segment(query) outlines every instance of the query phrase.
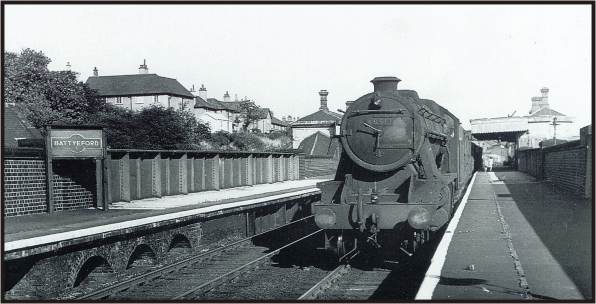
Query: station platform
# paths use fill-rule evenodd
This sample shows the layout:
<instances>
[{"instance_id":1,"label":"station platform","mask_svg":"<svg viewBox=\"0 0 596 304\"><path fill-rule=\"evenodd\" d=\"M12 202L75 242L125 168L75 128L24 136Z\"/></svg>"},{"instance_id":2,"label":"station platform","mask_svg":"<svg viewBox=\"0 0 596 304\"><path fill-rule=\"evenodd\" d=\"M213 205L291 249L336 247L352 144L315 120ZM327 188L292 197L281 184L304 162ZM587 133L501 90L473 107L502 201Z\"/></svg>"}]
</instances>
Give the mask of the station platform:
<instances>
[{"instance_id":1,"label":"station platform","mask_svg":"<svg viewBox=\"0 0 596 304\"><path fill-rule=\"evenodd\" d=\"M27 248L49 246L43 250L52 250L71 244L70 240L86 241L88 236L99 237L109 236L111 232L146 226L157 227L156 223L163 223L210 215L236 211L259 204L311 195L321 192L315 184L327 179L309 179L307 180L297 180L232 188L215 191L208 191L157 198L144 199L130 202L120 202L111 204L108 211L93 208L42 214L8 217L4 217L4 243L5 259L11 255L10 251L19 251Z\"/></svg>"},{"instance_id":2,"label":"station platform","mask_svg":"<svg viewBox=\"0 0 596 304\"><path fill-rule=\"evenodd\" d=\"M535 300L580 300L593 299L592 262L593 226L592 222L593 210L592 201L576 197L558 190L550 184L543 182L521 172L507 171L503 172L478 172L464 197L436 251L416 298L418 300L483 300L492 301L505 300L512 301Z\"/></svg>"}]
</instances>

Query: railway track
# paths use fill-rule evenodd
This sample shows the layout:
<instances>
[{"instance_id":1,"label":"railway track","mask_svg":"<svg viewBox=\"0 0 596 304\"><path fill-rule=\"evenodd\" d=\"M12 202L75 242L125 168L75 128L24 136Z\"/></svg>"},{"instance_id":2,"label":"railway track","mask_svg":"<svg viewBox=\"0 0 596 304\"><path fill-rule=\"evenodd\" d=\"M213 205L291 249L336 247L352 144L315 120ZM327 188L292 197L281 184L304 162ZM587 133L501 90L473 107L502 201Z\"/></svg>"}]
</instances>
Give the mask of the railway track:
<instances>
[{"instance_id":1,"label":"railway track","mask_svg":"<svg viewBox=\"0 0 596 304\"><path fill-rule=\"evenodd\" d=\"M370 260L362 254L356 252L346 257L346 263L338 266L308 291L301 296L298 300L322 301L333 300L331 301L344 300L360 301L369 300L385 301L406 300L413 300L424 277L425 272L430 264L430 258L436 247L439 237L426 244L413 257L405 257L399 261L390 261Z\"/></svg>"},{"instance_id":2,"label":"railway track","mask_svg":"<svg viewBox=\"0 0 596 304\"><path fill-rule=\"evenodd\" d=\"M95 291L79 296L75 300L117 300L148 299L157 300L182 299L209 289L223 283L241 273L259 265L279 252L319 233L320 230L314 232L269 252L270 248L251 244L254 240L261 238L293 225L304 222L313 218L310 216L269 231L237 241L219 248L213 249L207 252L189 257L176 262L113 284Z\"/></svg>"},{"instance_id":3,"label":"railway track","mask_svg":"<svg viewBox=\"0 0 596 304\"><path fill-rule=\"evenodd\" d=\"M336 260L328 259L306 243L322 231L317 230L295 238L278 246L267 247L255 245L254 238L263 237L269 239L274 236L267 236L272 231L236 242L146 273L83 296L79 300L101 299L106 300L240 300L393 300L413 299L426 269L432 248L421 250L422 254L400 263L371 263L357 251L349 252L345 257L344 262L338 266ZM288 235L277 233L276 237Z\"/></svg>"}]
</instances>

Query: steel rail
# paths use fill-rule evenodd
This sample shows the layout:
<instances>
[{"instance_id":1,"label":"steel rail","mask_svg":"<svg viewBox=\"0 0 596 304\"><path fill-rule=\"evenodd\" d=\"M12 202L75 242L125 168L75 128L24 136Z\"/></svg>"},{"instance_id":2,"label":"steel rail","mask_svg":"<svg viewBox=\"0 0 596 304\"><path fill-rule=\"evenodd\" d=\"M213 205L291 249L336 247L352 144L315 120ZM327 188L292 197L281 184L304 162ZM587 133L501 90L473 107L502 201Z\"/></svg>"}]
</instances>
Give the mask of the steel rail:
<instances>
[{"instance_id":1,"label":"steel rail","mask_svg":"<svg viewBox=\"0 0 596 304\"><path fill-rule=\"evenodd\" d=\"M241 275L243 270L249 269L254 266L258 265L263 262L267 259L270 258L278 253L282 250L292 246L319 233L323 231L323 229L320 229L286 245L275 250L248 263L238 267L220 276L200 285L174 297L170 300L179 300L185 297L194 293L204 293L224 283L232 280L237 277Z\"/></svg>"},{"instance_id":2,"label":"steel rail","mask_svg":"<svg viewBox=\"0 0 596 304\"><path fill-rule=\"evenodd\" d=\"M333 282L334 283L346 274L350 272L351 267L348 263L340 265L332 271L320 281L297 299L300 300L316 300L321 293L332 286ZM344 256L345 257L353 253L347 260L349 262L359 254L359 252L354 250Z\"/></svg>"},{"instance_id":3,"label":"steel rail","mask_svg":"<svg viewBox=\"0 0 596 304\"><path fill-rule=\"evenodd\" d=\"M315 215L311 215L289 223L243 239L233 242L222 247L216 248L208 251L159 268L126 280L122 281L110 286L88 293L76 298L76 300L95 300L103 298L137 285L154 279L164 275L184 268L196 263L217 253L222 253L252 239L312 218Z\"/></svg>"}]
</instances>

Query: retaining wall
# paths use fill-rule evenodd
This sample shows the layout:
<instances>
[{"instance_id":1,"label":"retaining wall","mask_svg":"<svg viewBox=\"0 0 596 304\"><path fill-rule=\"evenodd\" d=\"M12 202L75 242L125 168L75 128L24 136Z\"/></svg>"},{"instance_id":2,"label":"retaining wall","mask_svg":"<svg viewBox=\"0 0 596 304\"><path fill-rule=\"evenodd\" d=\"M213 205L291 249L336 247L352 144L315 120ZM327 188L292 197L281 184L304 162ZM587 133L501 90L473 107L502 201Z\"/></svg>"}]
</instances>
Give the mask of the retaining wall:
<instances>
[{"instance_id":1,"label":"retaining wall","mask_svg":"<svg viewBox=\"0 0 596 304\"><path fill-rule=\"evenodd\" d=\"M558 187L565 190L588 198L592 197L592 168L591 125L581 129L580 136L580 140L578 140L544 148L531 149L517 152L518 170L525 172L541 180L548 180Z\"/></svg>"}]
</instances>

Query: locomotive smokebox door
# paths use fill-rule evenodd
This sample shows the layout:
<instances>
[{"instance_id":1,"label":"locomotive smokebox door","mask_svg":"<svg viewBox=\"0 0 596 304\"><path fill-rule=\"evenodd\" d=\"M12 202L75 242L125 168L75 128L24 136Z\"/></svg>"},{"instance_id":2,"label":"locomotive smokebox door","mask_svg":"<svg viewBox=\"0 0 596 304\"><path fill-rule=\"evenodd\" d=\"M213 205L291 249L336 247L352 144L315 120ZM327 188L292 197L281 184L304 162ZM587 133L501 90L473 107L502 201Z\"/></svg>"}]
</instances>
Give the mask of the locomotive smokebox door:
<instances>
[{"instance_id":1,"label":"locomotive smokebox door","mask_svg":"<svg viewBox=\"0 0 596 304\"><path fill-rule=\"evenodd\" d=\"M398 96L397 84L400 80L394 77L378 77L372 80L375 87L374 92L361 97L349 107L342 120L341 127L341 141L347 155L360 167L378 172L386 172L400 168L409 163L415 154L420 148L422 142L419 138L423 129L420 121L416 117L416 106L407 98Z\"/></svg>"}]
</instances>

